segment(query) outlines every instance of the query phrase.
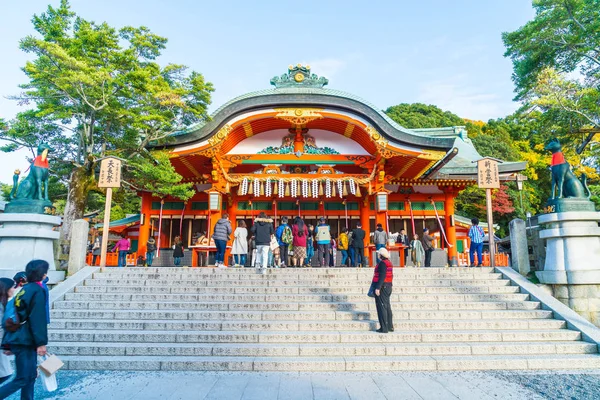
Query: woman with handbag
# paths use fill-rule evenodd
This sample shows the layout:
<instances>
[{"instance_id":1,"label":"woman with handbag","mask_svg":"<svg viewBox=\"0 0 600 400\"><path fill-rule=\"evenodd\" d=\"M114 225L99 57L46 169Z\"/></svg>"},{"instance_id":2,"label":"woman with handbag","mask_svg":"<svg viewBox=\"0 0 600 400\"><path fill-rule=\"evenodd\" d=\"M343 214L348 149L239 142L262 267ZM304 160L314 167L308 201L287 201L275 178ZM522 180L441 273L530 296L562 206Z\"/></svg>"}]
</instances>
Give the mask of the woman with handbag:
<instances>
[{"instance_id":1,"label":"woman with handbag","mask_svg":"<svg viewBox=\"0 0 600 400\"><path fill-rule=\"evenodd\" d=\"M379 259L378 264L374 271L374 275L371 288L374 292L376 306L380 328L376 332L383 333L394 332L393 323L393 318L390 299L392 293L393 271L393 266L390 260L389 251L385 248L381 248L376 252Z\"/></svg>"},{"instance_id":2,"label":"woman with handbag","mask_svg":"<svg viewBox=\"0 0 600 400\"><path fill-rule=\"evenodd\" d=\"M15 325L6 323L6 330L1 346L10 348L10 352L15 355L16 377L5 385L0 387L0 399L4 399L21 389L21 400L34 400L34 386L37 375L37 356L43 356L47 354L46 346L48 342L48 328L46 310L48 299L47 293L41 285L47 274L50 265L44 260L33 260L26 265L26 273L28 282L14 298L15 309L18 321L12 321Z\"/></svg>"}]
</instances>

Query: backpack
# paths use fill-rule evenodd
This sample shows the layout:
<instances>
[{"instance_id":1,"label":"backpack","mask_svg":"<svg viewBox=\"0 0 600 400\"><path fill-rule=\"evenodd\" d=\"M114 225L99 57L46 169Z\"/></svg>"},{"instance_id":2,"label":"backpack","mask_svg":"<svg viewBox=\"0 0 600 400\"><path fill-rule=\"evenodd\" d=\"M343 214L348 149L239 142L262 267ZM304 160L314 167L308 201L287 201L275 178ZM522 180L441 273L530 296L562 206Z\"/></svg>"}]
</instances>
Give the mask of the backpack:
<instances>
[{"instance_id":1,"label":"backpack","mask_svg":"<svg viewBox=\"0 0 600 400\"><path fill-rule=\"evenodd\" d=\"M327 225L323 225L318 227L317 236L317 241L325 241L329 242L331 240L330 227Z\"/></svg>"},{"instance_id":2,"label":"backpack","mask_svg":"<svg viewBox=\"0 0 600 400\"><path fill-rule=\"evenodd\" d=\"M292 230L288 227L290 226L286 226L283 231L282 235L282 239L281 239L283 243L288 244L288 245L292 243L293 239Z\"/></svg>"},{"instance_id":3,"label":"backpack","mask_svg":"<svg viewBox=\"0 0 600 400\"><path fill-rule=\"evenodd\" d=\"M15 302L14 298L7 302L2 320L2 326L5 331L10 332L14 332L18 331L22 324L16 309Z\"/></svg>"}]
</instances>

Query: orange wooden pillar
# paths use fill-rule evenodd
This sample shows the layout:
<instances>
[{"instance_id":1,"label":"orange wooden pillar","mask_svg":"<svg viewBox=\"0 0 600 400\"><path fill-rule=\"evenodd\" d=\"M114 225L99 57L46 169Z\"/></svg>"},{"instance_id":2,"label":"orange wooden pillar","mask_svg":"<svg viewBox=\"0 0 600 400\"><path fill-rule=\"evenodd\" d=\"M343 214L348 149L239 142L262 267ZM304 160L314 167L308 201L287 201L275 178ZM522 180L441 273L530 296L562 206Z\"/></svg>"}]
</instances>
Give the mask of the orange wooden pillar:
<instances>
[{"instance_id":1,"label":"orange wooden pillar","mask_svg":"<svg viewBox=\"0 0 600 400\"><path fill-rule=\"evenodd\" d=\"M237 203L233 193L229 194L227 211L232 228L232 232L236 230L237 224ZM227 248L225 254L225 264L228 265L228 261L231 253L231 248ZM232 234L228 243L231 247L233 244L233 234Z\"/></svg>"},{"instance_id":2,"label":"orange wooden pillar","mask_svg":"<svg viewBox=\"0 0 600 400\"><path fill-rule=\"evenodd\" d=\"M371 258L369 253L370 239L370 200L369 196L365 194L365 197L359 202L360 206L360 221L362 228L365 232L365 248L364 253L366 258L364 266L368 266L370 265L369 261Z\"/></svg>"},{"instance_id":3,"label":"orange wooden pillar","mask_svg":"<svg viewBox=\"0 0 600 400\"><path fill-rule=\"evenodd\" d=\"M152 198L151 193L147 192L143 192L141 198L141 210L139 231L138 244L138 254L145 256L147 249L147 241L149 240L150 236L151 227L150 222L150 217L152 205Z\"/></svg>"},{"instance_id":4,"label":"orange wooden pillar","mask_svg":"<svg viewBox=\"0 0 600 400\"><path fill-rule=\"evenodd\" d=\"M457 243L456 234L456 229L454 221L454 215L455 209L454 202L456 191L449 190L445 192L445 228L447 238L450 245L448 248L448 259L450 267L458 267Z\"/></svg>"}]
</instances>

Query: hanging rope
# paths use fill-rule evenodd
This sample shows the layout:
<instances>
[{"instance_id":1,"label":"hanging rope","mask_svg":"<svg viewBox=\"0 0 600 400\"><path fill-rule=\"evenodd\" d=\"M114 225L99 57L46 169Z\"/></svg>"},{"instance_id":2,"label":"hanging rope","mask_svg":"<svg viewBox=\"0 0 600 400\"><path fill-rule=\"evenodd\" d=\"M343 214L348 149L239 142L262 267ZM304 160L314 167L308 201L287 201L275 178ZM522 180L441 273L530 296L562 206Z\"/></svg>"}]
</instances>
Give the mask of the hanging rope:
<instances>
[{"instance_id":1,"label":"hanging rope","mask_svg":"<svg viewBox=\"0 0 600 400\"><path fill-rule=\"evenodd\" d=\"M437 210L435 203L432 198L431 201L431 202L433 206L438 223L440 227L441 232L445 242L446 243L448 247L453 247L453 245L449 243L448 239L447 239L445 231Z\"/></svg>"}]
</instances>

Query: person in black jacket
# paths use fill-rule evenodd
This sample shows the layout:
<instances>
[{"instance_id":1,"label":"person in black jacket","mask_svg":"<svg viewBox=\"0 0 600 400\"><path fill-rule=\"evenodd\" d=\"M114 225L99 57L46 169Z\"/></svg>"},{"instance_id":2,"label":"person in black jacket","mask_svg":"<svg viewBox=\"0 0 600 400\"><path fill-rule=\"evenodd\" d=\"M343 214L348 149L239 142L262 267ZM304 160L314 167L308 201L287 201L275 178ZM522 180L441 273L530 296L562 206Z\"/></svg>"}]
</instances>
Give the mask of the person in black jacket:
<instances>
[{"instance_id":1,"label":"person in black jacket","mask_svg":"<svg viewBox=\"0 0 600 400\"><path fill-rule=\"evenodd\" d=\"M41 260L33 260L26 265L27 283L15 297L15 308L22 326L15 332L6 332L2 342L4 348L8 347L15 356L16 378L0 388L0 399L6 398L20 389L21 393L21 400L34 400L34 386L37 375L37 355L44 356L47 352L46 347L48 340L46 305L49 301L47 293L42 285L42 281L46 278L49 267L48 262Z\"/></svg>"},{"instance_id":2,"label":"person in black jacket","mask_svg":"<svg viewBox=\"0 0 600 400\"><path fill-rule=\"evenodd\" d=\"M275 233L273 225L273 220L267 217L265 213L261 212L252 225L251 232L255 239L256 250L257 249L255 266L257 267L259 272L265 273L265 269L268 265L269 251L271 239Z\"/></svg>"},{"instance_id":3,"label":"person in black jacket","mask_svg":"<svg viewBox=\"0 0 600 400\"><path fill-rule=\"evenodd\" d=\"M365 244L364 242L366 233L362 228L361 224L357 222L356 228L352 232L352 242L351 246L352 246L354 250L356 266L360 268L361 267L365 267L365 261L364 250Z\"/></svg>"}]
</instances>

